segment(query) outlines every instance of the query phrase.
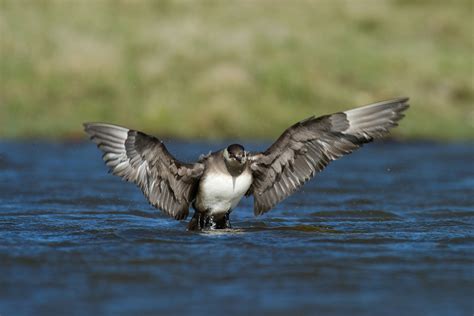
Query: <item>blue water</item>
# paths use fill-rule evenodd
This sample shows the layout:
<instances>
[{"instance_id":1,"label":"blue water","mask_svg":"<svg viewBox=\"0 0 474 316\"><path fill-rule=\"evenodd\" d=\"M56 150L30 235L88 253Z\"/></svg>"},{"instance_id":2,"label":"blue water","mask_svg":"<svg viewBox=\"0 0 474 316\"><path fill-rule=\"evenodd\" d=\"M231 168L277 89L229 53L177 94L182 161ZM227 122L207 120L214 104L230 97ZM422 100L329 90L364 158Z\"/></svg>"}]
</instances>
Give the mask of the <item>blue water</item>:
<instances>
[{"instance_id":1,"label":"blue water","mask_svg":"<svg viewBox=\"0 0 474 316\"><path fill-rule=\"evenodd\" d=\"M0 315L157 315L192 314L360 315L473 315L474 309L474 146L470 144L388 143L370 144L359 151L334 163L297 193L263 216L255 218L252 213L252 199L244 199L232 215L233 231L201 233L185 232L186 222L173 221L150 206L135 186L107 173L97 149L91 143L0 142ZM169 142L170 151L183 160L191 160L224 144ZM250 144L251 149L264 149L266 144Z\"/></svg>"}]
</instances>

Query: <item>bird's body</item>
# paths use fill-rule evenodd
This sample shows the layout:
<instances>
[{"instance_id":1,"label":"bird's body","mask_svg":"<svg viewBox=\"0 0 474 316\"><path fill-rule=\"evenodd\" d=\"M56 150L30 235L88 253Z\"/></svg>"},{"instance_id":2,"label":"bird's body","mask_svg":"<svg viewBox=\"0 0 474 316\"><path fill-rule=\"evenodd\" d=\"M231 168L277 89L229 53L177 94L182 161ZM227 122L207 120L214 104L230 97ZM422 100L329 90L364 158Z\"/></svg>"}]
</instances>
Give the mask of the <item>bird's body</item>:
<instances>
[{"instance_id":1,"label":"bird's body","mask_svg":"<svg viewBox=\"0 0 474 316\"><path fill-rule=\"evenodd\" d=\"M201 210L208 210L210 216L218 216L223 215L236 207L238 203L248 190L252 182L252 174L248 164L244 168L241 173L231 174L221 159L211 156L205 163L206 167L200 182L195 204L196 207Z\"/></svg>"},{"instance_id":2,"label":"bird's body","mask_svg":"<svg viewBox=\"0 0 474 316\"><path fill-rule=\"evenodd\" d=\"M260 215L268 211L299 188L316 174L324 169L328 163L388 133L389 128L394 127L403 116L402 112L408 108L408 97L380 102L351 110L318 117L310 117L291 126L265 152L253 153L246 152L243 146L236 144L202 157L195 163L184 163L174 158L159 139L137 131L106 123L85 123L85 130L104 153L103 158L112 173L137 184L148 199L150 203L176 219L185 219L188 215L190 205L196 211L188 226L188 230L199 230L205 228L225 228L230 227L229 215L244 195L254 195L254 215Z\"/></svg>"},{"instance_id":3,"label":"bird's body","mask_svg":"<svg viewBox=\"0 0 474 316\"><path fill-rule=\"evenodd\" d=\"M223 150L222 150L200 159L205 166L203 174L199 181L197 193L193 205L196 212L194 218L201 219L201 222L191 222L188 228L192 230L199 229L204 227L225 228L230 226L229 216L231 211L235 208L252 184L252 174L248 163L233 168L225 163L223 156ZM199 227L194 227L195 223Z\"/></svg>"}]
</instances>

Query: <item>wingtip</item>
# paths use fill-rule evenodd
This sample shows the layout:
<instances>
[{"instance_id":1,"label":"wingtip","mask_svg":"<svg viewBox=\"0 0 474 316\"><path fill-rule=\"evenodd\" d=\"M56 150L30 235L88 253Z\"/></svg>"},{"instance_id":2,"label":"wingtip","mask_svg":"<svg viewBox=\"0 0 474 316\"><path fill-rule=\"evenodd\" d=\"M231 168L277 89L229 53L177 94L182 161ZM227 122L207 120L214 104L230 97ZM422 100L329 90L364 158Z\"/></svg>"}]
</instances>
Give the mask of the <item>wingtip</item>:
<instances>
[{"instance_id":1,"label":"wingtip","mask_svg":"<svg viewBox=\"0 0 474 316\"><path fill-rule=\"evenodd\" d=\"M403 96L404 97L400 97L398 98L399 102L404 103L408 102L410 99L409 97Z\"/></svg>"},{"instance_id":2,"label":"wingtip","mask_svg":"<svg viewBox=\"0 0 474 316\"><path fill-rule=\"evenodd\" d=\"M82 123L84 133L88 135L89 139L91 139L92 135L91 133L90 126L91 123L87 122L83 122L85 123Z\"/></svg>"},{"instance_id":3,"label":"wingtip","mask_svg":"<svg viewBox=\"0 0 474 316\"><path fill-rule=\"evenodd\" d=\"M409 102L410 98L405 96L401 96L403 97L392 98L394 99L389 99L375 103L373 104L395 104L404 105L408 105L408 100Z\"/></svg>"},{"instance_id":4,"label":"wingtip","mask_svg":"<svg viewBox=\"0 0 474 316\"><path fill-rule=\"evenodd\" d=\"M88 134L91 139L92 139L94 132L94 126L98 123L90 122L82 122L83 130L86 134Z\"/></svg>"},{"instance_id":5,"label":"wingtip","mask_svg":"<svg viewBox=\"0 0 474 316\"><path fill-rule=\"evenodd\" d=\"M407 102L410 100L409 97L402 97L404 98L400 98L399 105L400 103L399 109L400 107L400 112L403 112L407 110L410 106L411 105Z\"/></svg>"},{"instance_id":6,"label":"wingtip","mask_svg":"<svg viewBox=\"0 0 474 316\"><path fill-rule=\"evenodd\" d=\"M92 122L83 122L82 125L85 131L91 130L93 127L99 124L100 124L102 123Z\"/></svg>"}]
</instances>

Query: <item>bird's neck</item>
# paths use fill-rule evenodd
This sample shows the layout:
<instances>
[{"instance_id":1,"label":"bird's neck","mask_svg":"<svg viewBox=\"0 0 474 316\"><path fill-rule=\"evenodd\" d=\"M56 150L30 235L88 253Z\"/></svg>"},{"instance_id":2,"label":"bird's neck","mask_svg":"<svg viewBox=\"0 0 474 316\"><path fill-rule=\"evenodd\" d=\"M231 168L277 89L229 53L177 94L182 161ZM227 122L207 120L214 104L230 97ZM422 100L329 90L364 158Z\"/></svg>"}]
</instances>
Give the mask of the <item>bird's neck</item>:
<instances>
[{"instance_id":1,"label":"bird's neck","mask_svg":"<svg viewBox=\"0 0 474 316\"><path fill-rule=\"evenodd\" d=\"M245 162L245 164L235 163L235 164L224 159L225 165L227 169L227 171L232 175L230 176L236 177L243 173L247 165Z\"/></svg>"}]
</instances>

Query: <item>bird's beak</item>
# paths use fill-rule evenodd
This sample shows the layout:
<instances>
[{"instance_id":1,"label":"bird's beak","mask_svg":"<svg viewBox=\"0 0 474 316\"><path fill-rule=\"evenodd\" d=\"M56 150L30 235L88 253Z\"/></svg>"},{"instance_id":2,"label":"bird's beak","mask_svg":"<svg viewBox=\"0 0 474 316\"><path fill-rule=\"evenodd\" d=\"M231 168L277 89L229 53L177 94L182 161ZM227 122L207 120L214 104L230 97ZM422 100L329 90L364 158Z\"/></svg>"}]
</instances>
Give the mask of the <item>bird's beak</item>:
<instances>
[{"instance_id":1,"label":"bird's beak","mask_svg":"<svg viewBox=\"0 0 474 316\"><path fill-rule=\"evenodd\" d=\"M239 162L243 161L242 160L242 157L240 156L235 156L236 160Z\"/></svg>"}]
</instances>

